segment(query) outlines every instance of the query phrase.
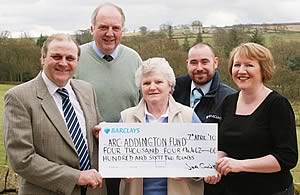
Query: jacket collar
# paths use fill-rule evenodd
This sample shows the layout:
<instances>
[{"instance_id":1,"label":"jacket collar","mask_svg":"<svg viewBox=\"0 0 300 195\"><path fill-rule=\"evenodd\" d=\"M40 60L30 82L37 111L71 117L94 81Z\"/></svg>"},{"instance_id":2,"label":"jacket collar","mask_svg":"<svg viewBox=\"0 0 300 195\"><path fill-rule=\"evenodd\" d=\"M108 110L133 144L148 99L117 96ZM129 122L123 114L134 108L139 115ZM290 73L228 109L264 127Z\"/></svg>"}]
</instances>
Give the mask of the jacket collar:
<instances>
[{"instance_id":1,"label":"jacket collar","mask_svg":"<svg viewBox=\"0 0 300 195\"><path fill-rule=\"evenodd\" d=\"M48 117L57 130L70 146L73 147L75 152L76 152L75 148L74 148L72 140L70 136L69 135L68 131L66 131L67 128L63 118L60 113L55 102L53 98L49 92L47 87L42 77L41 73L39 73L39 75L34 79L36 90L37 96L41 101L41 106L45 113Z\"/></svg>"},{"instance_id":2,"label":"jacket collar","mask_svg":"<svg viewBox=\"0 0 300 195\"><path fill-rule=\"evenodd\" d=\"M49 92L47 87L42 77L41 73L39 73L37 77L34 80L36 89L37 97L37 98L41 99L41 106L44 111L57 130L62 136L66 141L74 150L76 152L73 142L67 130L66 131L67 128L63 118L61 115L53 98ZM88 96L81 91L79 86L75 84L75 80L71 79L70 84L80 104L84 114L86 124L88 141L89 146L89 150L92 151L92 143L88 140L92 140L93 136L91 132L87 129L89 128L91 124L90 123L89 118L91 118L89 108L90 100L89 96Z\"/></svg>"},{"instance_id":3,"label":"jacket collar","mask_svg":"<svg viewBox=\"0 0 300 195\"><path fill-rule=\"evenodd\" d=\"M173 97L170 94L169 97L169 117L168 115L169 121L172 121L175 116L181 111ZM146 104L143 98L142 98L138 105L136 107L136 111L133 116L137 118L140 123L141 121L141 123L145 121L145 109Z\"/></svg>"},{"instance_id":4,"label":"jacket collar","mask_svg":"<svg viewBox=\"0 0 300 195\"><path fill-rule=\"evenodd\" d=\"M209 97L215 97L217 93L220 83L220 75L218 71L219 70L216 70L214 76L212 80L212 82L209 92L204 96Z\"/></svg>"},{"instance_id":5,"label":"jacket collar","mask_svg":"<svg viewBox=\"0 0 300 195\"><path fill-rule=\"evenodd\" d=\"M209 90L208 93L206 93L204 97L215 97L217 93L220 83L220 74L218 70L216 70L212 80L212 82ZM191 79L189 75L186 75L186 79L187 77L185 84L184 84L186 89L187 89L188 94L190 94L191 88L192 79ZM189 95L188 96L189 98Z\"/></svg>"}]
</instances>

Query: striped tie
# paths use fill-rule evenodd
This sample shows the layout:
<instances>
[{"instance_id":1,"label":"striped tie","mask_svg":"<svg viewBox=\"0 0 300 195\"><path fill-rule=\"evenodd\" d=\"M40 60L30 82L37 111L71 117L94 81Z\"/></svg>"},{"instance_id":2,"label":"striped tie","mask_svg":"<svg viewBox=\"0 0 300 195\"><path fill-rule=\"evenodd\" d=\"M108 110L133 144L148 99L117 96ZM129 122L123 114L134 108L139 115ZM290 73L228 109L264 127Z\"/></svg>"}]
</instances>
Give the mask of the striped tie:
<instances>
[{"instance_id":1,"label":"striped tie","mask_svg":"<svg viewBox=\"0 0 300 195\"><path fill-rule=\"evenodd\" d=\"M80 159L80 169L82 170L86 170L91 169L89 156L87 146L82 133L77 116L69 98L69 96L68 91L64 88L56 90L60 95L62 98L62 106L64 114L64 117L71 137L75 147L78 155Z\"/></svg>"}]
</instances>

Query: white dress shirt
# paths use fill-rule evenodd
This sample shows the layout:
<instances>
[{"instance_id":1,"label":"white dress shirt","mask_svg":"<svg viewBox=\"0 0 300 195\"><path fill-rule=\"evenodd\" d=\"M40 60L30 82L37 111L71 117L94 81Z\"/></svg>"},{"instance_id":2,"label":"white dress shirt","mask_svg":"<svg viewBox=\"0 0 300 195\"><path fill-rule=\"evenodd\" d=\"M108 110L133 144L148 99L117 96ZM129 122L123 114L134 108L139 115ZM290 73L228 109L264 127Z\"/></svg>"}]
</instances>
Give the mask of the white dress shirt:
<instances>
[{"instance_id":1,"label":"white dress shirt","mask_svg":"<svg viewBox=\"0 0 300 195\"><path fill-rule=\"evenodd\" d=\"M68 83L63 87L68 91L69 95L69 98L74 109L77 117L79 121L80 127L86 142L87 144L86 135L86 127L84 115L80 105L72 88L70 84L70 81L68 81ZM56 92L59 87L50 80L44 72L42 72L42 77L46 85L49 92L55 101L56 104L63 118L64 119L64 113L62 107L62 99L60 95ZM64 121L67 127L67 125L65 121L65 119Z\"/></svg>"}]
</instances>

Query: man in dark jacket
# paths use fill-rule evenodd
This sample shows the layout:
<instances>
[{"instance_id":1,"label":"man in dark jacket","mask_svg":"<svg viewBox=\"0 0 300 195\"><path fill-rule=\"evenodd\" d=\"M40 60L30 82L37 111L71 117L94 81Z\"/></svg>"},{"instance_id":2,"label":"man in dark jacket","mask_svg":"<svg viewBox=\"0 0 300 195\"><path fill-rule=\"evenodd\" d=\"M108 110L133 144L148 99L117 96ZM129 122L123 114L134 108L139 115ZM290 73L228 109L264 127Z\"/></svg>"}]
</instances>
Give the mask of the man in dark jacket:
<instances>
[{"instance_id":1,"label":"man in dark jacket","mask_svg":"<svg viewBox=\"0 0 300 195\"><path fill-rule=\"evenodd\" d=\"M220 81L220 76L217 70L218 66L218 57L216 57L212 49L209 45L203 43L199 43L191 48L188 54L188 58L186 61L187 65L188 75L182 76L177 78L176 81L175 92L174 90L173 96L177 102L181 103L188 106L193 107L196 113L202 122L219 122L221 117L218 111L219 108L226 96L237 91L225 84ZM195 93L196 90L201 90L200 94L203 93L199 98Z\"/></svg>"},{"instance_id":2,"label":"man in dark jacket","mask_svg":"<svg viewBox=\"0 0 300 195\"><path fill-rule=\"evenodd\" d=\"M212 48L208 45L203 43L199 43L194 46L189 50L188 55L188 59L186 60L188 75L183 76L176 78L176 83L175 90L173 94L174 99L178 102L193 108L195 112L202 122L207 123L216 123L220 122L221 118L220 114L219 109L222 103L226 96L236 92L234 89L225 84L220 81L220 76L217 70L218 66L218 57L216 57ZM220 194L221 188L221 183L214 185L205 184L204 193L206 195L215 195Z\"/></svg>"}]
</instances>

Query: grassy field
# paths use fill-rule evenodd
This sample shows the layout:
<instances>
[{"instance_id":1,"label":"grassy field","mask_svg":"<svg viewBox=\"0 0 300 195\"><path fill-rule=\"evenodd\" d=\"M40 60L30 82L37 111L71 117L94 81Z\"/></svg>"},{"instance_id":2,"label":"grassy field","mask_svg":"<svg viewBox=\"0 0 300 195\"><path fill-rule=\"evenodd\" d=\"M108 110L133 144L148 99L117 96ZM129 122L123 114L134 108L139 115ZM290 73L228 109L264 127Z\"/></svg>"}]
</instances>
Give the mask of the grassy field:
<instances>
[{"instance_id":1,"label":"grassy field","mask_svg":"<svg viewBox=\"0 0 300 195\"><path fill-rule=\"evenodd\" d=\"M296 102L293 102L292 104L295 114L295 116L297 124L297 137L298 145L298 149L299 151L300 141L300 101ZM296 168L293 169L292 172L294 180L295 183L300 184L300 155L298 155L298 163L296 167Z\"/></svg>"},{"instance_id":2,"label":"grassy field","mask_svg":"<svg viewBox=\"0 0 300 195\"><path fill-rule=\"evenodd\" d=\"M266 45L268 46L272 45L272 42L277 39L280 39L286 41L298 41L299 43L300 39L300 32L286 32L284 33L265 33L263 36L265 40Z\"/></svg>"},{"instance_id":3,"label":"grassy field","mask_svg":"<svg viewBox=\"0 0 300 195\"><path fill-rule=\"evenodd\" d=\"M264 39L264 43L268 46L272 46L272 42L274 42L274 40L278 40L291 41L296 41L300 42L300 32L286 32L282 33L278 32L276 33L264 33L263 35ZM203 35L202 33L203 41L213 45L213 34L204 33ZM184 41L184 35L182 34L175 34L173 38L174 39L175 39L180 43L178 44L183 45ZM189 38L188 40L191 46L196 40L195 34L193 38Z\"/></svg>"},{"instance_id":4,"label":"grassy field","mask_svg":"<svg viewBox=\"0 0 300 195\"><path fill-rule=\"evenodd\" d=\"M3 102L4 104L3 99L3 97L6 91L12 87L14 85L6 85L0 84L0 112L1 116L0 125L0 140L1 138L0 145L0 165L6 164L6 155L3 144L2 127L2 119L3 105L4 107Z\"/></svg>"},{"instance_id":5,"label":"grassy field","mask_svg":"<svg viewBox=\"0 0 300 195\"><path fill-rule=\"evenodd\" d=\"M0 125L0 140L1 138L0 145L0 165L4 165L7 163L6 160L6 156L3 144L2 131L2 121L3 103L3 97L5 92L13 86L11 85L6 85L0 84L0 112L1 116ZM295 111L298 127L297 125L298 146L300 146L300 102L298 102L292 104ZM300 183L300 162L298 159L298 166L294 169L293 170L293 174L295 183Z\"/></svg>"},{"instance_id":6,"label":"grassy field","mask_svg":"<svg viewBox=\"0 0 300 195\"><path fill-rule=\"evenodd\" d=\"M294 183L300 184L300 155L298 155L298 163L296 167L292 170L293 177L294 179ZM297 126L297 133L298 141L297 139L298 143L298 148L299 150L300 142L300 126Z\"/></svg>"}]
</instances>

